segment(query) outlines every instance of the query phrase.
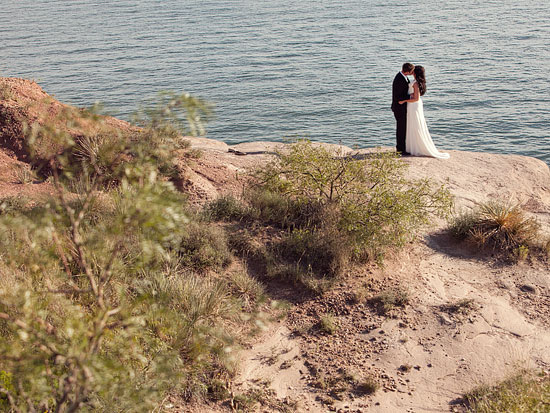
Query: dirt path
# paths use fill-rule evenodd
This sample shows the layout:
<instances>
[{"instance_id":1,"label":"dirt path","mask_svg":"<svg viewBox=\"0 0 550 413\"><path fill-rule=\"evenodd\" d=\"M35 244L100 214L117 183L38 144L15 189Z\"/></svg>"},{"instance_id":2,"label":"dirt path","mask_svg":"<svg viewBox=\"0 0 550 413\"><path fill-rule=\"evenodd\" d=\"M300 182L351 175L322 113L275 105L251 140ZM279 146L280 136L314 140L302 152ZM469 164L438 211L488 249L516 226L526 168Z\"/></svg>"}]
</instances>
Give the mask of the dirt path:
<instances>
[{"instance_id":1,"label":"dirt path","mask_svg":"<svg viewBox=\"0 0 550 413\"><path fill-rule=\"evenodd\" d=\"M237 381L243 389L260 382L267 383L281 399L288 398L298 402L296 411L417 412L449 412L464 392L483 383L491 383L521 368L550 369L550 336L549 329L550 291L549 266L544 264L503 266L473 257L443 237L435 234L412 246L395 261L388 263L385 269L351 276L330 294L296 305L285 322L277 325L265 335L265 339L242 354L242 372ZM370 280L373 292L405 287L409 294L409 304L405 310L396 310L389 316L381 316L364 301L357 303L350 302L350 291L355 291ZM348 390L331 394L331 388L318 388L319 377L331 378L344 372L374 376L382 386L373 396L362 396ZM322 335L314 327L319 317L327 312L337 314L338 330L334 335Z\"/></svg>"}]
</instances>

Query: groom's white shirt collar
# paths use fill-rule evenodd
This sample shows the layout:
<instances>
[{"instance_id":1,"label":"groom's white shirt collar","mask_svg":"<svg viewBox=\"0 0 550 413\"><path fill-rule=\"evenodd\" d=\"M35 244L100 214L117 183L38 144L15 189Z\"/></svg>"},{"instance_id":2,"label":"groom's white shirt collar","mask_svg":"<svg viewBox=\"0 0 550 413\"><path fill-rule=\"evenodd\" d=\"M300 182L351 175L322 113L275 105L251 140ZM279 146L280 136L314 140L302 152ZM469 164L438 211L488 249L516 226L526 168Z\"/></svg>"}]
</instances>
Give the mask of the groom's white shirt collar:
<instances>
[{"instance_id":1,"label":"groom's white shirt collar","mask_svg":"<svg viewBox=\"0 0 550 413\"><path fill-rule=\"evenodd\" d=\"M408 81L408 79L406 75L401 71L400 72L404 78Z\"/></svg>"}]
</instances>

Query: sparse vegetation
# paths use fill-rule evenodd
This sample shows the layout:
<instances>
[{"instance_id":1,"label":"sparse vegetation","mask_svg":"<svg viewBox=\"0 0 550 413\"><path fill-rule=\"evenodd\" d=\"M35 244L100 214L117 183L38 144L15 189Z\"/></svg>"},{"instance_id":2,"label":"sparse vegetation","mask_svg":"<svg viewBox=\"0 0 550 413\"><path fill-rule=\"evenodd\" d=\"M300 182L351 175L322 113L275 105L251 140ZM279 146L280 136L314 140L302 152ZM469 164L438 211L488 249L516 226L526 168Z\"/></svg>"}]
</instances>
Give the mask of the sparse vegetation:
<instances>
[{"instance_id":1,"label":"sparse vegetation","mask_svg":"<svg viewBox=\"0 0 550 413\"><path fill-rule=\"evenodd\" d=\"M357 383L355 387L355 391L359 394L371 395L372 394L376 393L380 387L380 385L377 380L370 376L367 376Z\"/></svg>"},{"instance_id":2,"label":"sparse vegetation","mask_svg":"<svg viewBox=\"0 0 550 413\"><path fill-rule=\"evenodd\" d=\"M338 328L338 323L336 317L333 315L328 313L320 317L319 326L320 331L327 334L331 335L337 332Z\"/></svg>"},{"instance_id":3,"label":"sparse vegetation","mask_svg":"<svg viewBox=\"0 0 550 413\"><path fill-rule=\"evenodd\" d=\"M442 305L441 308L442 310L451 314L468 315L479 308L478 304L472 299L465 298L451 303Z\"/></svg>"},{"instance_id":4,"label":"sparse vegetation","mask_svg":"<svg viewBox=\"0 0 550 413\"><path fill-rule=\"evenodd\" d=\"M27 184L32 183L37 180L37 177L33 170L27 165L21 165L14 169L15 178L15 182L21 184Z\"/></svg>"},{"instance_id":5,"label":"sparse vegetation","mask_svg":"<svg viewBox=\"0 0 550 413\"><path fill-rule=\"evenodd\" d=\"M374 306L380 314L384 315L388 315L393 310L399 307L404 308L409 302L410 298L409 293L406 289L402 288L395 288L386 290L368 300L370 304Z\"/></svg>"},{"instance_id":6,"label":"sparse vegetation","mask_svg":"<svg viewBox=\"0 0 550 413\"><path fill-rule=\"evenodd\" d=\"M247 390L245 393L234 395L230 402L230 406L233 411L244 413L256 411L259 406L263 407L272 411L283 413L292 413L296 411L297 403L294 401L289 399L281 400L276 397L275 391L269 388L269 382L260 382L255 386Z\"/></svg>"},{"instance_id":7,"label":"sparse vegetation","mask_svg":"<svg viewBox=\"0 0 550 413\"><path fill-rule=\"evenodd\" d=\"M279 154L278 158L255 173L255 181L246 189L242 201L225 197L214 202L207 209L207 214L218 220L244 222L258 234L270 232L271 243L265 245L262 256L256 255L254 259L263 259L266 275L284 278L315 292L323 291L348 268L350 262L371 259L381 261L387 249L400 247L412 239L422 226L428 224L430 214L447 216L453 203L447 190L426 180L413 181L404 178L405 165L390 153L377 153L365 159L358 159L314 145L307 141L298 141Z\"/></svg>"},{"instance_id":8,"label":"sparse vegetation","mask_svg":"<svg viewBox=\"0 0 550 413\"><path fill-rule=\"evenodd\" d=\"M525 371L494 386L481 386L471 391L464 395L464 403L470 413L487 413L500 412L515 413L548 412L550 404L550 377L544 373L538 375Z\"/></svg>"},{"instance_id":9,"label":"sparse vegetation","mask_svg":"<svg viewBox=\"0 0 550 413\"><path fill-rule=\"evenodd\" d=\"M466 240L471 242L479 248L488 248L505 254L509 257L521 260L526 259L529 252L529 247L539 248L539 225L535 219L527 217L520 205L516 205L495 201L491 201L480 205L472 211L464 213L454 218L450 228L451 233L460 240Z\"/></svg>"},{"instance_id":10,"label":"sparse vegetation","mask_svg":"<svg viewBox=\"0 0 550 413\"><path fill-rule=\"evenodd\" d=\"M14 96L12 91L9 85L5 83L1 83L3 84L0 84L0 100L8 100L13 99Z\"/></svg>"},{"instance_id":11,"label":"sparse vegetation","mask_svg":"<svg viewBox=\"0 0 550 413\"><path fill-rule=\"evenodd\" d=\"M211 268L221 274L231 257L223 233L217 226L199 220L186 206L185 199L168 180L171 176L170 164L178 139L166 122L150 112L145 131L146 140L119 136L91 135L75 139L49 125L27 129L29 150L48 165L56 195L43 203L27 205L24 199L11 198L1 201L0 226L0 329L3 339L1 343L0 405L13 412L26 411L151 411L169 392L187 399L225 396L221 384L235 372L231 356L236 344L231 325L244 326L243 310L253 314L261 297L261 288L243 276L223 276L208 273ZM103 119L95 114L71 112L66 119L90 125ZM194 102L185 96L162 113L166 116L173 108ZM35 151L35 144L52 143ZM47 152L60 144L65 150Z\"/></svg>"}]
</instances>

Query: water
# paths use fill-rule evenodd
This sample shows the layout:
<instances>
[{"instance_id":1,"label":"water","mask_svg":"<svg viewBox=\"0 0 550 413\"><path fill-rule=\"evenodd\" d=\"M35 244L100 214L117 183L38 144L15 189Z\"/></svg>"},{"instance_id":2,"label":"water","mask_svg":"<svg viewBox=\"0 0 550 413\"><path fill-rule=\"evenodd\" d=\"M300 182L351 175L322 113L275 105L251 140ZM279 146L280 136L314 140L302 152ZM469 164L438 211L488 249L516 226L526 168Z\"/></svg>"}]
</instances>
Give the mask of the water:
<instances>
[{"instance_id":1,"label":"water","mask_svg":"<svg viewBox=\"0 0 550 413\"><path fill-rule=\"evenodd\" d=\"M390 107L392 79L404 61L425 65L429 90L423 99L428 125L438 148L524 154L550 162L550 3L537 0L508 1L450 0L443 2L420 0L409 2L389 0L117 0L1 0L0 25L0 75L34 79L49 93L65 103L87 107L100 100L112 115L127 119L145 99L153 97L159 90L187 91L215 104L216 120L209 125L207 136L230 143L302 136L315 140L361 147L395 145L394 120Z\"/></svg>"}]
</instances>

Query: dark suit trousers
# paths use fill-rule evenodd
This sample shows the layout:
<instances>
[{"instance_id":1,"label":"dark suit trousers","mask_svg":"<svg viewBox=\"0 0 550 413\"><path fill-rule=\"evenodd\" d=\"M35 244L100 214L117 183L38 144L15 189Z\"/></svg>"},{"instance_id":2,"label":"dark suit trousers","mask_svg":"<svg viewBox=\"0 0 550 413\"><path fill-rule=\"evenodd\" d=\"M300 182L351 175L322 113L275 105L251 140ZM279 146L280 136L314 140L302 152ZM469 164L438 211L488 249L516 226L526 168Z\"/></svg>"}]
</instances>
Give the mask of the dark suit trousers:
<instances>
[{"instance_id":1,"label":"dark suit trousers","mask_svg":"<svg viewBox=\"0 0 550 413\"><path fill-rule=\"evenodd\" d=\"M396 150L401 153L406 152L406 134L407 114L407 110L397 110L399 111L394 111L394 115L396 120Z\"/></svg>"}]
</instances>

